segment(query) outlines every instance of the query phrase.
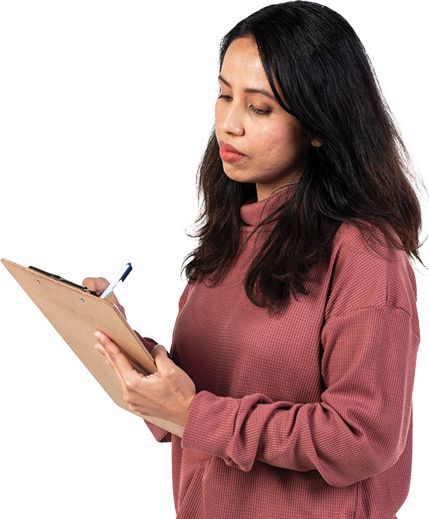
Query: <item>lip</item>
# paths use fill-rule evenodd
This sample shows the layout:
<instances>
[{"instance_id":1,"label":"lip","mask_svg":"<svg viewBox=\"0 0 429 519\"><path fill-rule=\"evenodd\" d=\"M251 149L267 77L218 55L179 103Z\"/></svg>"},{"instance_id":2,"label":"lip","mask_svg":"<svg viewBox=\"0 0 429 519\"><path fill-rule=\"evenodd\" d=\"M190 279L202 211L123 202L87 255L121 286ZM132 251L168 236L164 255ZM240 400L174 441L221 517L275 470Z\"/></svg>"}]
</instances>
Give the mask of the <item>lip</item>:
<instances>
[{"instance_id":1,"label":"lip","mask_svg":"<svg viewBox=\"0 0 429 519\"><path fill-rule=\"evenodd\" d=\"M223 162L235 163L241 161L245 157L243 154L227 151L222 148L220 150L220 156Z\"/></svg>"},{"instance_id":2,"label":"lip","mask_svg":"<svg viewBox=\"0 0 429 519\"><path fill-rule=\"evenodd\" d=\"M220 144L220 149L221 153L225 152L228 153L232 153L243 156L245 155L231 145L223 141L220 141L219 146Z\"/></svg>"}]
</instances>

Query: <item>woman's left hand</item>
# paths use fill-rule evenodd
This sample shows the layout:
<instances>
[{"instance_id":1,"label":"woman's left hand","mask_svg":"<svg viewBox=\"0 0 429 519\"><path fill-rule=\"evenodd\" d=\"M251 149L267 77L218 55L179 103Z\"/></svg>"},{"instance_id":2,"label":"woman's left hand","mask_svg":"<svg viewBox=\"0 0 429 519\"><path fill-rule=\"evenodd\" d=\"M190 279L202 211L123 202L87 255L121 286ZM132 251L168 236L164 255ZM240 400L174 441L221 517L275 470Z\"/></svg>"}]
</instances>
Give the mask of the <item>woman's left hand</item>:
<instances>
[{"instance_id":1,"label":"woman's left hand","mask_svg":"<svg viewBox=\"0 0 429 519\"><path fill-rule=\"evenodd\" d=\"M134 369L118 345L102 332L98 331L94 333L97 339L95 349L104 355L105 359L115 371L121 384L123 392L123 397L130 410L139 414L160 418L174 423L183 429L185 424L188 409L196 393L195 385L189 376L169 358L166 349L161 345L155 346L152 352L158 371L146 376Z\"/></svg>"}]
</instances>

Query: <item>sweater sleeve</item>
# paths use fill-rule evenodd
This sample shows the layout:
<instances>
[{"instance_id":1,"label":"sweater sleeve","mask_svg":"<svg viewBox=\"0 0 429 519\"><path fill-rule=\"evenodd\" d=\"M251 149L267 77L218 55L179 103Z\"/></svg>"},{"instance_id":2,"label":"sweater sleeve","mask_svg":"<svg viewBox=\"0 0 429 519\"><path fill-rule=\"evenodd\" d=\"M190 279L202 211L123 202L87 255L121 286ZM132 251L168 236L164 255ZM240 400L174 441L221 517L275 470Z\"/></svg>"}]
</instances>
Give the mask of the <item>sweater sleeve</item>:
<instances>
[{"instance_id":1,"label":"sweater sleeve","mask_svg":"<svg viewBox=\"0 0 429 519\"><path fill-rule=\"evenodd\" d=\"M267 395L256 393L247 395L242 398L221 397L204 390L198 393L191 404L181 440L182 447L194 449L223 459L227 465L236 467L243 471L250 471L256 461L291 470L304 471L317 470L328 484L339 487L346 486L375 475L386 470L396 462L405 448L412 409L412 394L419 337L416 327L416 315L404 308L386 304L373 304L372 298L359 300L358 294L367 294L365 289L374 290L374 272L366 279L368 264L343 263L346 253L344 248L337 259L338 264L330 308L331 315L322 328L321 339L322 352L320 369L324 387L319 401L308 403L272 400ZM383 293L373 291L376 300L393 300L391 289L412 290L408 278L397 264L391 263L391 267L381 271L379 286ZM353 300L352 308L347 308L343 299L348 294L348 301ZM385 274L394 275L395 279L390 279L387 292ZM354 299L349 296L355 288ZM339 308L346 309L337 314Z\"/></svg>"},{"instance_id":2,"label":"sweater sleeve","mask_svg":"<svg viewBox=\"0 0 429 519\"><path fill-rule=\"evenodd\" d=\"M235 466L244 471L250 471L256 460L276 466L298 471L317 470L329 485L346 486L386 470L397 461L405 446L409 424L418 337L413 334L409 315L402 309L390 307L367 307L332 319L324 328L323 341L325 348L323 359L323 377L327 387L321 396L321 401L312 403L294 403L286 401L274 401L262 394L251 394L242 398L220 397L206 391L199 392L190 405L181 445L223 458L227 465Z\"/></svg>"},{"instance_id":3,"label":"sweater sleeve","mask_svg":"<svg viewBox=\"0 0 429 519\"><path fill-rule=\"evenodd\" d=\"M152 423L145 420L144 421L155 438L157 442L171 442L171 433ZM136 332L140 339L148 350L151 351L154 346L158 344L154 339L147 337L142 337L136 330ZM187 284L181 295L179 299L179 312L180 312L186 300L189 288L189 284Z\"/></svg>"}]
</instances>

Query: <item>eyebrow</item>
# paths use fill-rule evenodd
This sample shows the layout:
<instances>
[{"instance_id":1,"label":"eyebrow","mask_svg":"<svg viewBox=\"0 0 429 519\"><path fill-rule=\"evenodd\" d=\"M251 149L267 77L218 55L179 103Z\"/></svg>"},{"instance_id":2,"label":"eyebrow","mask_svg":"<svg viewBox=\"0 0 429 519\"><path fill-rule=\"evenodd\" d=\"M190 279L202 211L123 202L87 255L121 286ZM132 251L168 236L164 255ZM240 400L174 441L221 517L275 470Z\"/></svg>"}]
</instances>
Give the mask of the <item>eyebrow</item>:
<instances>
[{"instance_id":1,"label":"eyebrow","mask_svg":"<svg viewBox=\"0 0 429 519\"><path fill-rule=\"evenodd\" d=\"M250 88L246 88L245 87L244 92L249 93L258 93L263 95L275 101L276 101L276 99L271 93L266 90L262 89ZM219 73L218 80L223 82L226 85L231 88L231 84L227 81L226 81Z\"/></svg>"}]
</instances>

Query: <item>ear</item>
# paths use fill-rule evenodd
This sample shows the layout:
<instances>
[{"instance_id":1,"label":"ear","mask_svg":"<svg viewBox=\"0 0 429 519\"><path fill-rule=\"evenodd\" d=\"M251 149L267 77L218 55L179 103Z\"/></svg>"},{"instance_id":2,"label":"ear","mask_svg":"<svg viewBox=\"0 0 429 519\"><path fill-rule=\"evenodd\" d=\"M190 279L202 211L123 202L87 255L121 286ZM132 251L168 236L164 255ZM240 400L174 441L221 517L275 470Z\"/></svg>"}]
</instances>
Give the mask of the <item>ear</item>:
<instances>
[{"instance_id":1,"label":"ear","mask_svg":"<svg viewBox=\"0 0 429 519\"><path fill-rule=\"evenodd\" d=\"M311 145L315 147L319 147L322 146L322 143L320 139L314 138L311 141Z\"/></svg>"}]
</instances>

